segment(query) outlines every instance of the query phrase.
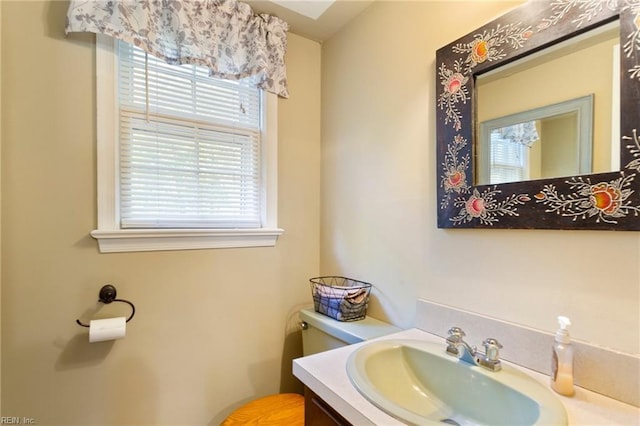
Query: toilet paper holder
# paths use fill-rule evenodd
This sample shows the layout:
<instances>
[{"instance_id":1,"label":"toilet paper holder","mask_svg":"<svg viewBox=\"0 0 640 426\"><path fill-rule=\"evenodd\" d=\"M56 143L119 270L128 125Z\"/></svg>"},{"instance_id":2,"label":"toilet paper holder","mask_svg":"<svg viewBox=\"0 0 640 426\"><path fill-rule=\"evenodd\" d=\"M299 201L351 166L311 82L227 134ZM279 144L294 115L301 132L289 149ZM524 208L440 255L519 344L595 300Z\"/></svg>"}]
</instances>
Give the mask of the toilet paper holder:
<instances>
[{"instance_id":1,"label":"toilet paper holder","mask_svg":"<svg viewBox=\"0 0 640 426\"><path fill-rule=\"evenodd\" d=\"M108 284L103 286L100 290L99 295L99 299L98 301L105 304L109 304L113 302L122 302L131 306L132 312L130 316L126 320L127 323L132 319L135 314L135 307L132 302L122 299L116 299L117 293L116 288L112 285ZM90 325L82 323L78 318L75 322L79 325L85 327L90 327Z\"/></svg>"}]
</instances>

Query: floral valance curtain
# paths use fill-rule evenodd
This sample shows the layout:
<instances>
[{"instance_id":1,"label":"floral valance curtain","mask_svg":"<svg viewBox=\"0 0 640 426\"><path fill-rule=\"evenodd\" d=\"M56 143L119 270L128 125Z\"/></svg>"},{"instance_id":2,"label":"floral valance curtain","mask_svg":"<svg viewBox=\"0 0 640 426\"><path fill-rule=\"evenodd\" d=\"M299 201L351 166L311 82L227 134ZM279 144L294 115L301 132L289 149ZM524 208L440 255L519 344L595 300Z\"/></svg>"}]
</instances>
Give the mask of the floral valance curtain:
<instances>
[{"instance_id":1,"label":"floral valance curtain","mask_svg":"<svg viewBox=\"0 0 640 426\"><path fill-rule=\"evenodd\" d=\"M87 32L102 33L130 43L171 64L193 64L209 67L212 75L221 78L235 80L250 78L254 79L258 87L286 98L288 94L284 58L286 49L288 24L277 17L265 14L255 15L248 4L233 0L71 0L67 15L66 32Z\"/></svg>"},{"instance_id":2,"label":"floral valance curtain","mask_svg":"<svg viewBox=\"0 0 640 426\"><path fill-rule=\"evenodd\" d=\"M528 122L525 122L512 125L498 129L501 133L501 138L508 139L515 143L518 143L530 148L535 142L539 140L539 137L535 121Z\"/></svg>"}]
</instances>

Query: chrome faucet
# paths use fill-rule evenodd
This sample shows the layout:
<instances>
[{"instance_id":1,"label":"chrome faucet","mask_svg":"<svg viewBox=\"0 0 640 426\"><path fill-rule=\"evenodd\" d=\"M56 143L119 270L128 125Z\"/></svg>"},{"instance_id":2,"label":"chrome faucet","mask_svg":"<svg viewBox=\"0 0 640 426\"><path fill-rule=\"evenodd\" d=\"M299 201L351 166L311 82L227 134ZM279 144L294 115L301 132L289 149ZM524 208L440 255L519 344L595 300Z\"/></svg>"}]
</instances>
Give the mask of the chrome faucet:
<instances>
[{"instance_id":1,"label":"chrome faucet","mask_svg":"<svg viewBox=\"0 0 640 426\"><path fill-rule=\"evenodd\" d=\"M447 346L446 350L447 354L454 356L467 363L480 366L495 372L501 370L501 362L499 358L499 350L503 347L495 338L487 338L482 343L485 349L484 353L478 351L476 347L472 347L463 339L466 335L462 329L458 327L453 327L448 330L448 337L446 338Z\"/></svg>"},{"instance_id":2,"label":"chrome faucet","mask_svg":"<svg viewBox=\"0 0 640 426\"><path fill-rule=\"evenodd\" d=\"M476 348L471 346L464 341L465 333L460 327L451 327L448 332L448 336L446 340L447 344L446 352L451 355L471 364L477 364L475 359L476 353Z\"/></svg>"}]
</instances>

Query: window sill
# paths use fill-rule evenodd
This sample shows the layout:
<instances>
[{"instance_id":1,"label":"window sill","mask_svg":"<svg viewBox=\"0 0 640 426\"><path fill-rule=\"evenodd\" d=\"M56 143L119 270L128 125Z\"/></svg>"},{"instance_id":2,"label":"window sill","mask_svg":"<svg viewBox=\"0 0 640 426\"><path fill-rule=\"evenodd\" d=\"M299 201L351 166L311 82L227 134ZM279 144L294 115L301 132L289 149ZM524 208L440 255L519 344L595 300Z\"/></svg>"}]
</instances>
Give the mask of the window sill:
<instances>
[{"instance_id":1,"label":"window sill","mask_svg":"<svg viewBox=\"0 0 640 426\"><path fill-rule=\"evenodd\" d=\"M206 229L171 229L161 230L153 229L117 230L111 231L97 230L91 231L91 236L98 240L100 253L181 250L221 248L262 247L275 246L278 236L285 232L281 229L275 228L273 229L222 229L218 230Z\"/></svg>"}]
</instances>

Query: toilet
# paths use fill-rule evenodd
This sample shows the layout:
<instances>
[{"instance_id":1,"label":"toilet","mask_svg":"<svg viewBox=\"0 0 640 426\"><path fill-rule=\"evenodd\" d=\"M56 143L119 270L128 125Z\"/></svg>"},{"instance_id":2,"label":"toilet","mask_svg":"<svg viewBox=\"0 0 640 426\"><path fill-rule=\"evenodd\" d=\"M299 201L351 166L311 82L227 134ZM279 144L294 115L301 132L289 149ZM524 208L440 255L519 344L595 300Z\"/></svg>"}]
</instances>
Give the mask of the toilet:
<instances>
[{"instance_id":1,"label":"toilet","mask_svg":"<svg viewBox=\"0 0 640 426\"><path fill-rule=\"evenodd\" d=\"M302 309L299 313L302 329L303 355L305 356L357 343L401 331L400 328L370 317L366 317L361 320L349 322L341 322L322 314L316 312L312 309ZM293 393L286 393L267 396L250 402L240 407L233 412L222 422L220 426L236 426L252 424L257 425L273 425L304 426L304 396Z\"/></svg>"},{"instance_id":2,"label":"toilet","mask_svg":"<svg viewBox=\"0 0 640 426\"><path fill-rule=\"evenodd\" d=\"M313 309L302 309L299 314L302 326L303 355L305 356L365 341L393 333L401 331L401 329L395 326L367 316L362 320L347 322L341 322L327 316L314 311Z\"/></svg>"}]
</instances>

